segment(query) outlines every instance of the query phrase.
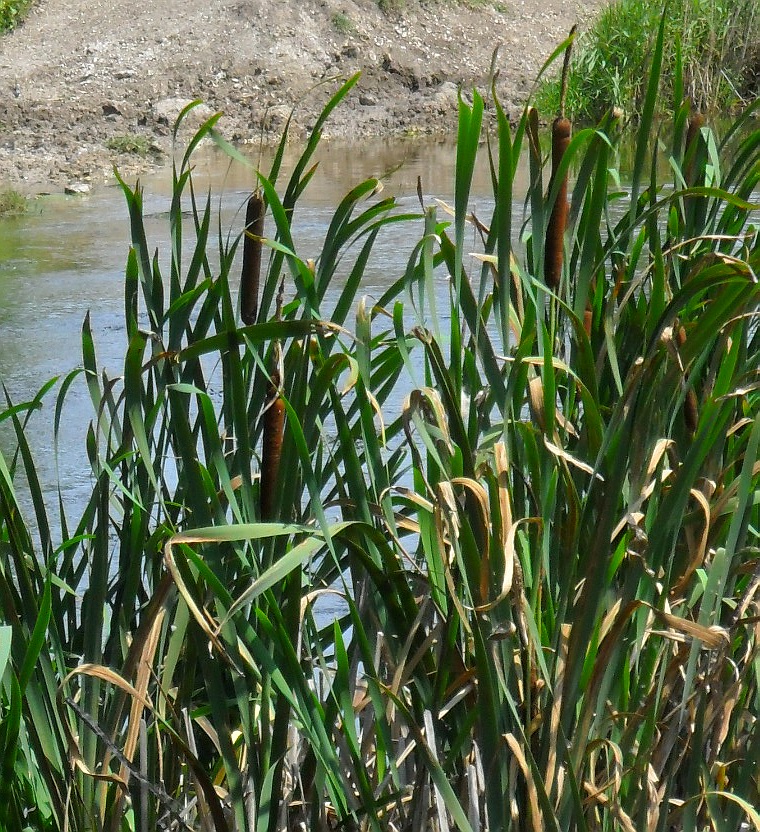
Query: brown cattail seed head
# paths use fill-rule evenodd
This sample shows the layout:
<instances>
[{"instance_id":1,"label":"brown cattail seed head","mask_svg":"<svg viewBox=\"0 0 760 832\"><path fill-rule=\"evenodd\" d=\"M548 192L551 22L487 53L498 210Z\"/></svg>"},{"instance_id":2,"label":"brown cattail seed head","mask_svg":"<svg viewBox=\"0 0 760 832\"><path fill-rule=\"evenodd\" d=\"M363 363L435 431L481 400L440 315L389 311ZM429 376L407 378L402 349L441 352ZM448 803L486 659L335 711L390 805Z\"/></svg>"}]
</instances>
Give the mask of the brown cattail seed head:
<instances>
[{"instance_id":1,"label":"brown cattail seed head","mask_svg":"<svg viewBox=\"0 0 760 832\"><path fill-rule=\"evenodd\" d=\"M248 201L246 216L246 227L243 244L243 260L240 289L241 315L244 324L249 325L255 323L258 309L258 300L261 263L262 241L264 226L265 202L258 192L252 195Z\"/></svg>"},{"instance_id":2,"label":"brown cattail seed head","mask_svg":"<svg viewBox=\"0 0 760 832\"><path fill-rule=\"evenodd\" d=\"M593 313L592 309L587 307L584 313L584 329L588 338L590 339L591 335L593 320Z\"/></svg>"},{"instance_id":3,"label":"brown cattail seed head","mask_svg":"<svg viewBox=\"0 0 760 832\"><path fill-rule=\"evenodd\" d=\"M567 191L567 174L565 173L560 182L555 203L552 208L546 233L544 267L545 282L550 289L555 290L559 287L562 272L564 235L567 223L568 214ZM552 173L549 188L552 192L562 160L570 141L571 125L568 119L560 117L553 122L552 129Z\"/></svg>"}]
</instances>

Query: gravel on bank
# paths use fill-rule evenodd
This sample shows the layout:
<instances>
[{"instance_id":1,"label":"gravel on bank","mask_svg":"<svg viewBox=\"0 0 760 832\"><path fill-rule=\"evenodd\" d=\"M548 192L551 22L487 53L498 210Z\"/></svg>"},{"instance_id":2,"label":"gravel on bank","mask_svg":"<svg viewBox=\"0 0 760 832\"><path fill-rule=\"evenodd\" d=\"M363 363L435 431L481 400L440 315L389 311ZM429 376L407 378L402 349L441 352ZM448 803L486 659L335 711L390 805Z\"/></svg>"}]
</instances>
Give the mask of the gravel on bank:
<instances>
[{"instance_id":1,"label":"gravel on bank","mask_svg":"<svg viewBox=\"0 0 760 832\"><path fill-rule=\"evenodd\" d=\"M113 164L130 173L162 162L171 149L171 128L177 113L189 100L202 99L194 119L222 110L219 126L226 138L240 142L275 141L292 110L294 136L307 132L339 80L361 70L360 82L329 120L325 135L343 140L414 133L437 134L455 131L458 90L486 86L494 50L499 43L497 93L504 109L517 116L544 61L577 21L582 25L601 7L603 0L513 0L486 4L400 0L385 14L375 0L137 0L127 4L113 4L104 0L40 0L20 28L0 38L0 183L33 189L79 181L96 185L112 178Z\"/></svg>"}]
</instances>

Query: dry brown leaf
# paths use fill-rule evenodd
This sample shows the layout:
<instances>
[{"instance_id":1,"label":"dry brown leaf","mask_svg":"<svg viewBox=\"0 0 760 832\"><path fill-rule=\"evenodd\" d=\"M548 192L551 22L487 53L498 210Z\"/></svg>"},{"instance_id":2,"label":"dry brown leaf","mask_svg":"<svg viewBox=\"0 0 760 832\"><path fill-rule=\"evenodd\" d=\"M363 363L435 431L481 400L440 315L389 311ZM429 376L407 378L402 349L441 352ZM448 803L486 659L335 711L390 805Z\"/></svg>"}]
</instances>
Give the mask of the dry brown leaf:
<instances>
[{"instance_id":1,"label":"dry brown leaf","mask_svg":"<svg viewBox=\"0 0 760 832\"><path fill-rule=\"evenodd\" d=\"M521 746L517 739L511 732L503 736L520 768L524 778L527 788L530 806L530 816L532 829L536 832L540 832L544 829L539 804L537 791L530 768Z\"/></svg>"}]
</instances>

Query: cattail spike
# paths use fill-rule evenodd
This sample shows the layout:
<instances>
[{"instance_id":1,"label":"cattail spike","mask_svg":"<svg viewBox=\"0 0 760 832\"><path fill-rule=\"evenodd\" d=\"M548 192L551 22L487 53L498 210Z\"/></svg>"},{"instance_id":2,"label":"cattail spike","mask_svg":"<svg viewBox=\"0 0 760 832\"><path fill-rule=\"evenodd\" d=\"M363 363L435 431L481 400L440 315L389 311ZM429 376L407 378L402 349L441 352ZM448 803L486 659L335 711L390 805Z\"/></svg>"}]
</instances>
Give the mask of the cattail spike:
<instances>
[{"instance_id":1,"label":"cattail spike","mask_svg":"<svg viewBox=\"0 0 760 832\"><path fill-rule=\"evenodd\" d=\"M586 335L590 340L593 326L593 310L588 304L584 312L583 324Z\"/></svg>"},{"instance_id":2,"label":"cattail spike","mask_svg":"<svg viewBox=\"0 0 760 832\"><path fill-rule=\"evenodd\" d=\"M696 112L689 118L685 148L685 163L684 178L688 187L701 184L695 181L695 162L698 148L697 141L699 138L701 130L705 123L705 117L701 112Z\"/></svg>"},{"instance_id":3,"label":"cattail spike","mask_svg":"<svg viewBox=\"0 0 760 832\"><path fill-rule=\"evenodd\" d=\"M569 211L567 201L568 179L566 172L559 183L559 187L546 230L544 261L544 275L547 286L555 292L559 287L562 273L564 236ZM548 192L553 190L561 163L570 141L571 123L565 116L565 107L572 43L577 27L573 26L570 31L570 42L565 51L561 80L560 92L559 113L552 126L552 169Z\"/></svg>"},{"instance_id":4,"label":"cattail spike","mask_svg":"<svg viewBox=\"0 0 760 832\"><path fill-rule=\"evenodd\" d=\"M260 484L260 514L263 521L275 519L276 493L282 449L286 409L281 394L282 383L284 375L283 356L280 340L276 340L273 345L271 378L268 385L265 405L262 417L262 454ZM275 320L281 320L284 297L284 280L280 285L276 301Z\"/></svg>"},{"instance_id":5,"label":"cattail spike","mask_svg":"<svg viewBox=\"0 0 760 832\"><path fill-rule=\"evenodd\" d=\"M261 520L266 521L274 519L274 512L276 501L276 492L282 449L285 415L285 406L280 394L280 382L279 373L274 373L271 382L268 387L267 400L263 414L263 437L260 488L260 506Z\"/></svg>"},{"instance_id":6,"label":"cattail spike","mask_svg":"<svg viewBox=\"0 0 760 832\"><path fill-rule=\"evenodd\" d=\"M559 187L546 230L544 266L545 281L548 287L554 291L559 287L562 273L564 237L569 210L567 197L568 187L566 171L559 183ZM570 142L571 125L568 119L559 117L552 124L552 171L549 186L549 192L553 189L564 154Z\"/></svg>"},{"instance_id":7,"label":"cattail spike","mask_svg":"<svg viewBox=\"0 0 760 832\"><path fill-rule=\"evenodd\" d=\"M260 192L256 191L248 200L243 247L243 260L240 289L241 307L241 319L246 326L255 323L258 309L258 300L261 264L262 242L264 227L265 204Z\"/></svg>"}]
</instances>

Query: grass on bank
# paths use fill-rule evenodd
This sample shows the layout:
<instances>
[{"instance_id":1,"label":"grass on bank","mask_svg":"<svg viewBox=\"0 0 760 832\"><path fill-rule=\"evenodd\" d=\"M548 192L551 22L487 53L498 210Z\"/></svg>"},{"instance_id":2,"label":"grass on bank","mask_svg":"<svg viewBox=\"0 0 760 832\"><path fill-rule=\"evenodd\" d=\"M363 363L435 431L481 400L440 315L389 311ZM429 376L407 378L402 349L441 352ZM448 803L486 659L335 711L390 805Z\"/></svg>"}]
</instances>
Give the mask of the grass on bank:
<instances>
[{"instance_id":1,"label":"grass on bank","mask_svg":"<svg viewBox=\"0 0 760 832\"><path fill-rule=\"evenodd\" d=\"M0 33L9 31L22 22L23 18L31 7L33 0L0 0Z\"/></svg>"},{"instance_id":2,"label":"grass on bank","mask_svg":"<svg viewBox=\"0 0 760 832\"><path fill-rule=\"evenodd\" d=\"M0 191L0 218L12 216L18 216L24 214L28 210L29 204L28 198L22 193L12 188L7 188Z\"/></svg>"},{"instance_id":3,"label":"grass on bank","mask_svg":"<svg viewBox=\"0 0 760 832\"><path fill-rule=\"evenodd\" d=\"M343 12L338 11L333 14L331 19L334 27L337 32L342 35L350 35L356 32L356 25L349 15Z\"/></svg>"},{"instance_id":4,"label":"grass on bank","mask_svg":"<svg viewBox=\"0 0 760 832\"><path fill-rule=\"evenodd\" d=\"M126 134L109 138L106 142L106 148L114 151L119 154L130 154L134 155L145 156L154 151L153 145L151 141L148 137L137 134Z\"/></svg>"},{"instance_id":5,"label":"grass on bank","mask_svg":"<svg viewBox=\"0 0 760 832\"><path fill-rule=\"evenodd\" d=\"M757 97L760 74L760 0L674 0L665 6L666 36L662 59L660 110L664 112L673 104L676 80L683 77L684 94L697 110L718 114L747 104ZM579 37L569 79L568 110L576 119L586 122L596 122L610 106L618 106L628 113L640 114L646 91L647 71L663 4L654 0L614 0L601 11L588 30ZM538 109L553 111L558 108L559 80L544 82L537 96Z\"/></svg>"},{"instance_id":6,"label":"grass on bank","mask_svg":"<svg viewBox=\"0 0 760 832\"><path fill-rule=\"evenodd\" d=\"M132 238L125 269L124 366L113 376L100 367L89 315L82 326L82 368L0 414L16 438L16 452L0 458L0 827L9 830L396 830L738 830L743 822L760 829L760 652L760 464L757 183L760 178L760 137L743 115L723 137L696 123L687 102L677 99L669 145L657 142L653 118L665 32L660 29L629 185L621 189L616 168L620 128L613 116L572 136L549 185L531 108L514 130L498 105L483 148L485 109L480 95L460 104L453 219L432 201L405 216L372 178L356 185L336 207L319 254L297 251L294 229L320 173L312 163L324 121L355 84L352 78L331 98L291 176L282 180L284 139L267 174L254 171L246 236L213 228L216 207L192 182L192 151L204 136L215 135L216 115L203 126L175 168L166 261L147 238L141 188L123 182ZM29 415L49 398L56 435L73 385L84 385L94 406L85 449L92 476L91 498L81 510L66 505L64 483L50 501L37 476ZM420 237L382 298L364 297L361 283L377 239L413 222ZM575 170L557 287L544 283L544 259L556 192L570 167ZM493 213L473 218L468 197L477 153L486 153L494 189ZM528 153L531 186L523 209L514 205L518 158ZM23 474L30 485L31 509L24 512L15 481ZM667 181L652 157L662 152L671 160ZM244 250L242 293L234 256Z\"/></svg>"}]
</instances>

